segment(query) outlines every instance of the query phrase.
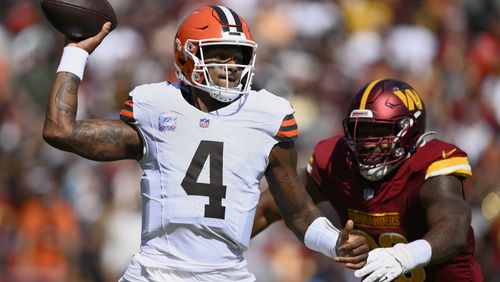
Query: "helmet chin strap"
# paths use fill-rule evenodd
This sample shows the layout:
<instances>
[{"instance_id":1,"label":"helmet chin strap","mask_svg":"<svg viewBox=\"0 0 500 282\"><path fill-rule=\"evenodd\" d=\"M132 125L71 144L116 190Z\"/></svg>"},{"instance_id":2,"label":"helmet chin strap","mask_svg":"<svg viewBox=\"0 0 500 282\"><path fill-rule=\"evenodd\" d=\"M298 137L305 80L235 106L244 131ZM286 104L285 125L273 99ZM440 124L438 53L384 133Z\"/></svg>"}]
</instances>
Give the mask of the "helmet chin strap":
<instances>
[{"instance_id":1,"label":"helmet chin strap","mask_svg":"<svg viewBox=\"0 0 500 282\"><path fill-rule=\"evenodd\" d=\"M359 168L359 171L362 177L369 181L375 182L380 180L386 176L393 168L393 166L391 165L384 165L386 166L381 166L373 168L367 169Z\"/></svg>"},{"instance_id":2,"label":"helmet chin strap","mask_svg":"<svg viewBox=\"0 0 500 282\"><path fill-rule=\"evenodd\" d=\"M243 94L239 94L236 92L241 92L242 86L242 84L239 85L235 87L228 87L225 89L216 89L210 88L206 90L212 98L213 98L221 102L231 102L235 100ZM233 93L230 92L233 91Z\"/></svg>"},{"instance_id":3,"label":"helmet chin strap","mask_svg":"<svg viewBox=\"0 0 500 282\"><path fill-rule=\"evenodd\" d=\"M242 90L243 85L241 83L237 86L233 87L227 87L228 90L236 91L241 92Z\"/></svg>"}]
</instances>

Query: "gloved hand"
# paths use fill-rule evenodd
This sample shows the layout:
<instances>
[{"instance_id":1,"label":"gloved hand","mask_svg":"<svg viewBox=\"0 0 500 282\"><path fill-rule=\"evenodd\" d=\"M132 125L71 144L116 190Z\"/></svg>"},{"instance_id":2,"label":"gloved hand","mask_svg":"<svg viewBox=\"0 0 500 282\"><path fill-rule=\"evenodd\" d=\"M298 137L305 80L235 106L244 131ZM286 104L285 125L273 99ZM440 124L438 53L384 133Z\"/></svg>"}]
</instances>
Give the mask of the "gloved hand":
<instances>
[{"instance_id":1,"label":"gloved hand","mask_svg":"<svg viewBox=\"0 0 500 282\"><path fill-rule=\"evenodd\" d=\"M430 245L426 240L420 239L407 244L399 243L390 248L378 248L369 252L367 262L365 266L354 273L357 278L361 278L364 277L363 282L384 282L393 280L402 274L418 267L424 266L428 264L432 255L432 249Z\"/></svg>"},{"instance_id":2,"label":"gloved hand","mask_svg":"<svg viewBox=\"0 0 500 282\"><path fill-rule=\"evenodd\" d=\"M398 256L403 258L403 261L405 256L403 253L397 253L401 251L391 248L378 248L369 252L367 261L366 265L362 268L354 272L354 275L358 278L363 278L364 276L363 282L373 282L390 281L402 274L404 271L403 267L396 257Z\"/></svg>"}]
</instances>

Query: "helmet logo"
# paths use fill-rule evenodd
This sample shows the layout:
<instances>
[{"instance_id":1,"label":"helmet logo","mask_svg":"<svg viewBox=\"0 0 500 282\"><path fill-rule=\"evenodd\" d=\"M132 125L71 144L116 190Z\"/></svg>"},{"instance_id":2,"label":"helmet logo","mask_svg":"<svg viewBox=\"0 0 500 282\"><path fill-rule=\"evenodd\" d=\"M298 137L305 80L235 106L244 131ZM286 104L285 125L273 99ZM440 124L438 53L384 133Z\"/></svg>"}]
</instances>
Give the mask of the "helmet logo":
<instances>
[{"instance_id":1,"label":"helmet logo","mask_svg":"<svg viewBox=\"0 0 500 282\"><path fill-rule=\"evenodd\" d=\"M404 92L396 88L393 92L394 92L394 94L400 98L400 99L404 104L408 110L412 111L416 109L420 110L424 109L420 98L417 94L415 90L411 89L405 89Z\"/></svg>"}]
</instances>

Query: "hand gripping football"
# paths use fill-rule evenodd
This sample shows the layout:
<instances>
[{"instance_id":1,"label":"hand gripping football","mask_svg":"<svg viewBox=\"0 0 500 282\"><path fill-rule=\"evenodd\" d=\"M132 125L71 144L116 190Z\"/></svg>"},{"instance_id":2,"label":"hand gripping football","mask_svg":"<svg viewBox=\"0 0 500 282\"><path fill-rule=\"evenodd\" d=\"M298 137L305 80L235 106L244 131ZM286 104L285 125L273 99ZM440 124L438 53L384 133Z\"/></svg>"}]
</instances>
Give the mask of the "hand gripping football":
<instances>
[{"instance_id":1,"label":"hand gripping football","mask_svg":"<svg viewBox=\"0 0 500 282\"><path fill-rule=\"evenodd\" d=\"M108 21L112 23L111 29L114 29L117 25L117 21L115 13L112 7L107 0L40 0L42 9L47 18L58 31L75 40L81 40L95 35L100 32L103 24Z\"/></svg>"}]
</instances>

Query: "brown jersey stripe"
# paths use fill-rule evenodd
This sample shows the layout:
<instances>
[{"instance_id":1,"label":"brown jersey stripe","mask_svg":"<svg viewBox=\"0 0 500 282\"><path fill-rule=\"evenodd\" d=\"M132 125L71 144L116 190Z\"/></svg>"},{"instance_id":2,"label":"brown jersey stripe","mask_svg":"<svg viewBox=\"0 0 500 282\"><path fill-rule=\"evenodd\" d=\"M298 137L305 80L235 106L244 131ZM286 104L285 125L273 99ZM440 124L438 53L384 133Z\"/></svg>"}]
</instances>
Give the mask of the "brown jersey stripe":
<instances>
[{"instance_id":1,"label":"brown jersey stripe","mask_svg":"<svg viewBox=\"0 0 500 282\"><path fill-rule=\"evenodd\" d=\"M130 123L136 122L135 121L135 120L133 112L133 102L130 96L129 99L126 100L122 106L120 113L120 118L124 121Z\"/></svg>"},{"instance_id":2,"label":"brown jersey stripe","mask_svg":"<svg viewBox=\"0 0 500 282\"><path fill-rule=\"evenodd\" d=\"M298 126L293 114L290 114L285 116L275 137L277 140L282 141L291 141L296 138L299 134Z\"/></svg>"},{"instance_id":3,"label":"brown jersey stripe","mask_svg":"<svg viewBox=\"0 0 500 282\"><path fill-rule=\"evenodd\" d=\"M127 110L131 112L133 112L133 106L131 105L125 104L122 106L122 110Z\"/></svg>"},{"instance_id":4,"label":"brown jersey stripe","mask_svg":"<svg viewBox=\"0 0 500 282\"><path fill-rule=\"evenodd\" d=\"M295 141L296 138L295 137L291 138L287 137L275 137L275 139L279 142L290 142Z\"/></svg>"},{"instance_id":5,"label":"brown jersey stripe","mask_svg":"<svg viewBox=\"0 0 500 282\"><path fill-rule=\"evenodd\" d=\"M297 129L297 124L293 114L288 114L290 115L285 116L280 126L279 132L280 131L286 131L293 130Z\"/></svg>"},{"instance_id":6,"label":"brown jersey stripe","mask_svg":"<svg viewBox=\"0 0 500 282\"><path fill-rule=\"evenodd\" d=\"M298 128L296 124L295 126L289 127L284 127L280 128L280 129L277 134L278 135L288 135L290 131L291 132L297 132L298 135Z\"/></svg>"},{"instance_id":7,"label":"brown jersey stripe","mask_svg":"<svg viewBox=\"0 0 500 282\"><path fill-rule=\"evenodd\" d=\"M293 125L287 126L281 126L278 131L279 132L284 132L293 131L298 129L297 123L295 123L297 122L293 123Z\"/></svg>"},{"instance_id":8,"label":"brown jersey stripe","mask_svg":"<svg viewBox=\"0 0 500 282\"><path fill-rule=\"evenodd\" d=\"M295 119L293 118L294 119L285 120L281 123L281 127L285 127L292 126L297 124Z\"/></svg>"}]
</instances>

